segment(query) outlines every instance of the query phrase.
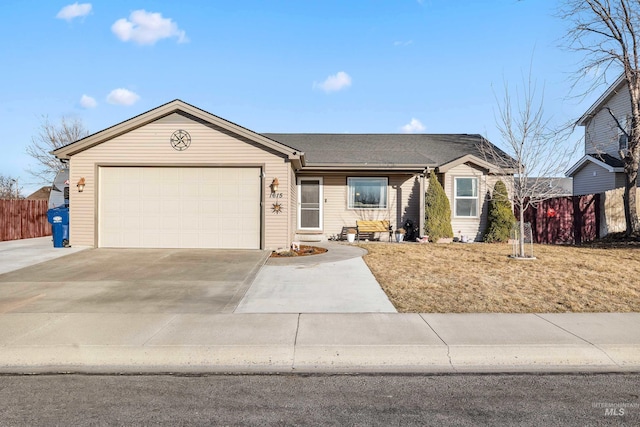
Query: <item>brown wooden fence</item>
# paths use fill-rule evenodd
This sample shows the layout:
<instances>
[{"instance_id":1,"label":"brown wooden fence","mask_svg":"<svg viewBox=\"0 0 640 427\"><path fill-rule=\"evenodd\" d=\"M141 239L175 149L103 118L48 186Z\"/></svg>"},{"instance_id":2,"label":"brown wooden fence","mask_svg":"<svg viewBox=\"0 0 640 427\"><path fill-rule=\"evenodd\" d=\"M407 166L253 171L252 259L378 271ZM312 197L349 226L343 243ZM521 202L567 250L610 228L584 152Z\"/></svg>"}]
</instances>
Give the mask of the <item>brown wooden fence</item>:
<instances>
[{"instance_id":1,"label":"brown wooden fence","mask_svg":"<svg viewBox=\"0 0 640 427\"><path fill-rule=\"evenodd\" d=\"M0 200L0 241L4 241L49 236L52 234L50 225L47 218L48 200Z\"/></svg>"},{"instance_id":2,"label":"brown wooden fence","mask_svg":"<svg viewBox=\"0 0 640 427\"><path fill-rule=\"evenodd\" d=\"M535 207L531 207L525 211L524 220L531 223L534 243L559 244L578 244L599 238L600 226L600 194L592 195L552 198L539 203Z\"/></svg>"}]
</instances>

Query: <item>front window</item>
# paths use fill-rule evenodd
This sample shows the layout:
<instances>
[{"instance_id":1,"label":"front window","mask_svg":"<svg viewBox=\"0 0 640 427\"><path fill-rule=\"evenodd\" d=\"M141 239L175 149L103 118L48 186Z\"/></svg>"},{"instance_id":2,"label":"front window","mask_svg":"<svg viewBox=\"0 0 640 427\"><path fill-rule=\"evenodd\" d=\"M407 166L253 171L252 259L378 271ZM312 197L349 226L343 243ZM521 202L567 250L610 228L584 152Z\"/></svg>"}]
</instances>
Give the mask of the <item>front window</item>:
<instances>
[{"instance_id":1,"label":"front window","mask_svg":"<svg viewBox=\"0 0 640 427\"><path fill-rule=\"evenodd\" d=\"M455 178L455 216L460 217L478 217L478 182L477 178Z\"/></svg>"},{"instance_id":2,"label":"front window","mask_svg":"<svg viewBox=\"0 0 640 427\"><path fill-rule=\"evenodd\" d=\"M364 178L359 177L355 178L348 178L348 209L387 209L387 188L388 182L387 178Z\"/></svg>"}]
</instances>

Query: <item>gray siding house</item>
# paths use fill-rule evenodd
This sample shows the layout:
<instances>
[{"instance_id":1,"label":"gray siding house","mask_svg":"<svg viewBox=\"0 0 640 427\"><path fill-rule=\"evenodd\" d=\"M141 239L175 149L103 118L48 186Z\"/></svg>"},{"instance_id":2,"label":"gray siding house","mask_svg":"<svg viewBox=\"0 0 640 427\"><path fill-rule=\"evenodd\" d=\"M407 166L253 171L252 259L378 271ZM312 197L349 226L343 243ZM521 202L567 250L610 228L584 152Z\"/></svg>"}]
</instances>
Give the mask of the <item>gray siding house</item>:
<instances>
[{"instance_id":1,"label":"gray siding house","mask_svg":"<svg viewBox=\"0 0 640 427\"><path fill-rule=\"evenodd\" d=\"M584 147L584 156L567 171L566 175L573 178L573 195L579 195L599 193L625 186L623 164L619 153L627 148L626 138L617 125L616 120L623 126L630 124L630 115L631 109L630 98L624 76L620 76L584 114L577 123L585 128Z\"/></svg>"}]
</instances>

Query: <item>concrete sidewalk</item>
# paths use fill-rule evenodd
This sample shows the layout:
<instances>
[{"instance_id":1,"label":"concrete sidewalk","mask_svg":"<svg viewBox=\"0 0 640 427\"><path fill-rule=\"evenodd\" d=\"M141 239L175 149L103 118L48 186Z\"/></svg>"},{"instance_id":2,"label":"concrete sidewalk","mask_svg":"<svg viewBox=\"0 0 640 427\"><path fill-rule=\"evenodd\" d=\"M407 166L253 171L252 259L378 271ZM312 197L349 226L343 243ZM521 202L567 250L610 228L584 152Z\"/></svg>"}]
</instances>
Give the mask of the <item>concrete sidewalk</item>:
<instances>
[{"instance_id":1,"label":"concrete sidewalk","mask_svg":"<svg viewBox=\"0 0 640 427\"><path fill-rule=\"evenodd\" d=\"M87 249L86 247L53 248L52 236L0 242L0 274L6 273L47 261L62 257L74 253Z\"/></svg>"},{"instance_id":2,"label":"concrete sidewalk","mask_svg":"<svg viewBox=\"0 0 640 427\"><path fill-rule=\"evenodd\" d=\"M231 372L312 373L370 372L383 373L529 372L617 372L640 371L640 313L620 314L391 314L384 313L344 314L141 314L80 313L60 314L37 313L11 313L0 316L0 373L78 372L109 373L166 373L170 372L225 373Z\"/></svg>"}]
</instances>

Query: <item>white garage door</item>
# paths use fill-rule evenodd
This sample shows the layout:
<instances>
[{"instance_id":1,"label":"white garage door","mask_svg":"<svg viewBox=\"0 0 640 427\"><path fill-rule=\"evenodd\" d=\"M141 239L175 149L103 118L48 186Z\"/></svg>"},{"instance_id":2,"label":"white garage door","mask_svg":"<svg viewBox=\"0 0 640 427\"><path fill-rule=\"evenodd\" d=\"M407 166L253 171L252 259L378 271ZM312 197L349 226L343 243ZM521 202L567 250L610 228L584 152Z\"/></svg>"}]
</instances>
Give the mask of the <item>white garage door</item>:
<instances>
[{"instance_id":1,"label":"white garage door","mask_svg":"<svg viewBox=\"0 0 640 427\"><path fill-rule=\"evenodd\" d=\"M260 249L260 168L193 167L100 167L99 207L99 247L159 248L225 248Z\"/></svg>"}]
</instances>

